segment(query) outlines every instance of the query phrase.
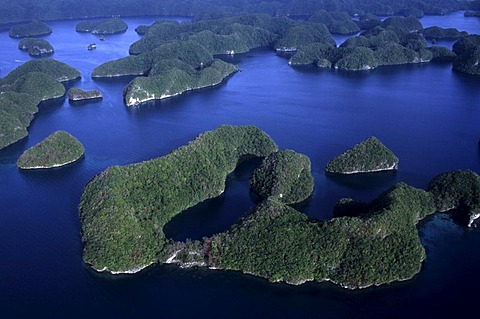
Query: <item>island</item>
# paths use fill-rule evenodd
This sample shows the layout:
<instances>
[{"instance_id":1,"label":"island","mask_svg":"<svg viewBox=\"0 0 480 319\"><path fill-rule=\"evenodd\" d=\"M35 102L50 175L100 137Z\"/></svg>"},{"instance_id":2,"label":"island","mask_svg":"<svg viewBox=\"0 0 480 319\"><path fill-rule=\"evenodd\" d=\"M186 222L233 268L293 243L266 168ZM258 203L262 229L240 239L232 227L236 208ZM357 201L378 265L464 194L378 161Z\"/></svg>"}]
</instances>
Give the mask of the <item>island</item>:
<instances>
[{"instance_id":1,"label":"island","mask_svg":"<svg viewBox=\"0 0 480 319\"><path fill-rule=\"evenodd\" d=\"M459 31L455 28L442 28L435 26L434 26L423 29L422 33L425 38L428 39L440 40L447 39L458 39L468 35L468 33L464 31Z\"/></svg>"},{"instance_id":2,"label":"island","mask_svg":"<svg viewBox=\"0 0 480 319\"><path fill-rule=\"evenodd\" d=\"M39 143L25 151L20 157L17 162L18 168L26 170L33 169L46 169L60 167L75 162L83 156L85 151L83 145L74 137L67 132L63 131L56 131Z\"/></svg>"},{"instance_id":3,"label":"island","mask_svg":"<svg viewBox=\"0 0 480 319\"><path fill-rule=\"evenodd\" d=\"M469 35L460 39L454 43L453 47L453 51L457 54L457 58L453 62L453 70L464 73L475 75L480 75L480 67L479 63L480 57L480 35Z\"/></svg>"},{"instance_id":4,"label":"island","mask_svg":"<svg viewBox=\"0 0 480 319\"><path fill-rule=\"evenodd\" d=\"M124 33L128 29L128 25L125 22L118 18L111 18L106 20L100 21L83 21L78 23L75 28L76 31L101 35L113 34Z\"/></svg>"},{"instance_id":5,"label":"island","mask_svg":"<svg viewBox=\"0 0 480 319\"><path fill-rule=\"evenodd\" d=\"M138 30L146 35L130 46L129 53L136 55L150 51L161 45L174 41L189 39L195 41L204 47L213 55L245 53L252 49L262 47L271 47L280 52L293 51L302 46L317 42L335 46L335 42L326 26L320 23L293 20L286 17L274 17L264 14L251 14L230 17L213 19L188 23L181 23L163 20L159 20L149 27L144 26Z\"/></svg>"},{"instance_id":6,"label":"island","mask_svg":"<svg viewBox=\"0 0 480 319\"><path fill-rule=\"evenodd\" d=\"M423 27L416 17L411 16L407 18L397 17L387 18L380 24L368 29L357 36L348 39L338 47L333 47L327 46L323 43L312 43L302 47L289 59L289 64L294 66L314 64L319 67L353 71L361 71L374 69L380 66L428 62L436 58L439 60L447 53L443 51L434 51L428 47L427 42L421 33L423 31ZM434 53L439 54L434 57Z\"/></svg>"},{"instance_id":7,"label":"island","mask_svg":"<svg viewBox=\"0 0 480 319\"><path fill-rule=\"evenodd\" d=\"M69 99L69 101L73 102L78 101L101 99L103 98L103 94L98 90L90 90L86 91L82 89L78 88L72 88L70 89L69 89L67 94Z\"/></svg>"},{"instance_id":8,"label":"island","mask_svg":"<svg viewBox=\"0 0 480 319\"><path fill-rule=\"evenodd\" d=\"M138 55L134 55L105 63L95 68L92 73L92 78L105 78L129 75L149 75L145 77L138 77L131 81L124 90L124 99L127 106L136 106L151 100L158 100L178 95L188 91L213 86L220 83L226 78L239 70L236 66L218 59L214 59L211 53L204 47L192 40L168 42L152 50Z\"/></svg>"},{"instance_id":9,"label":"island","mask_svg":"<svg viewBox=\"0 0 480 319\"><path fill-rule=\"evenodd\" d=\"M159 20L146 29L142 27L142 31L147 33L138 41L132 44L129 50L130 54L138 54L147 52L171 41L186 40L191 40L196 42L201 45L213 55L229 54L226 52L244 53L254 48L271 46L278 37L276 33L283 32L296 24L293 20L286 18L278 18L262 14L252 14L250 15L244 15L187 23L181 23L163 20Z\"/></svg>"},{"instance_id":10,"label":"island","mask_svg":"<svg viewBox=\"0 0 480 319\"><path fill-rule=\"evenodd\" d=\"M239 71L237 67L218 59L215 59L201 70L196 70L186 63L176 60L164 61L157 63L155 73L150 72L149 77L138 77L129 83L124 90L124 101L127 106L136 106L152 100L159 100L179 95L185 92L213 86L220 84L223 80L232 74Z\"/></svg>"},{"instance_id":11,"label":"island","mask_svg":"<svg viewBox=\"0 0 480 319\"><path fill-rule=\"evenodd\" d=\"M253 48L272 47L279 51L290 51L314 42L319 42L334 47L335 43L326 27L317 23L291 20L285 17L274 17L263 14L252 14L188 23L182 23L159 20L150 26L141 28L145 35L138 41L132 44L129 50L130 56L107 62L95 68L92 74L92 78L99 78L125 76L140 76L128 84L124 91L124 99L127 106L136 106L148 101L171 97L189 91L216 85L238 70L236 66L213 57L219 55L231 55L247 52Z\"/></svg>"},{"instance_id":12,"label":"island","mask_svg":"<svg viewBox=\"0 0 480 319\"><path fill-rule=\"evenodd\" d=\"M9 32L9 36L13 38L20 38L38 36L48 35L52 33L52 30L46 23L38 21L33 21L29 23L17 25L12 27Z\"/></svg>"},{"instance_id":13,"label":"island","mask_svg":"<svg viewBox=\"0 0 480 319\"><path fill-rule=\"evenodd\" d=\"M25 38L20 41L18 47L21 50L27 51L28 52L30 56L34 56L34 57L50 55L54 53L54 49L53 47L47 40L38 38Z\"/></svg>"},{"instance_id":14,"label":"island","mask_svg":"<svg viewBox=\"0 0 480 319\"><path fill-rule=\"evenodd\" d=\"M250 182L250 189L262 199L271 198L286 204L291 204L303 201L309 197L313 193L314 181L311 172L311 165L310 160L307 156L295 152L291 150L282 150L271 154L264 159L260 167L257 168L252 175Z\"/></svg>"},{"instance_id":15,"label":"island","mask_svg":"<svg viewBox=\"0 0 480 319\"><path fill-rule=\"evenodd\" d=\"M137 55L132 55L122 58L104 63L93 69L92 78L108 78L126 76L149 75L152 70L154 75L159 68L157 64L165 68L169 65L176 67L178 63L182 62L187 64L196 69L200 69L209 64L214 60L213 55L207 49L196 42L192 41L174 41L161 45L150 51ZM180 62L174 61L172 60L179 60Z\"/></svg>"},{"instance_id":16,"label":"island","mask_svg":"<svg viewBox=\"0 0 480 319\"><path fill-rule=\"evenodd\" d=\"M37 59L26 62L12 71L5 77L0 79L0 101L3 107L0 113L0 149L4 148L28 136L27 128L32 120L34 115L38 110L38 105L43 101L59 98L65 95L65 88L62 82L67 82L80 78L80 72L64 63L51 59Z\"/></svg>"},{"instance_id":17,"label":"island","mask_svg":"<svg viewBox=\"0 0 480 319\"><path fill-rule=\"evenodd\" d=\"M304 156L288 150L279 151L270 137L255 127L224 126L202 134L193 141L163 157L132 165L111 167L97 176L85 186L79 209L84 247L83 256L85 262L98 271L113 273L135 273L154 263L174 263L184 267L200 266L215 269L235 270L265 278L273 282L284 282L297 285L309 281L330 281L350 290L410 279L419 272L426 257L416 226L419 221L438 211L459 210L473 222L480 214L480 176L470 171L447 172L432 179L427 190L418 189L403 183L396 184L369 203L358 202L352 199L342 199L336 208L344 211L344 216L322 221L307 216L287 204L306 199L312 190L309 162ZM163 227L181 211L204 200L220 195L224 190L226 177L240 161L253 156L265 157L261 165L253 174L251 186L260 196L258 204L244 217L224 232L196 241L175 242L164 237ZM295 185L304 191L298 192L290 185Z\"/></svg>"},{"instance_id":18,"label":"island","mask_svg":"<svg viewBox=\"0 0 480 319\"><path fill-rule=\"evenodd\" d=\"M386 19L381 22L380 27L382 28L392 30L398 33L406 34L424 30L423 29L423 26L420 21L416 17L412 16L406 17L393 16Z\"/></svg>"},{"instance_id":19,"label":"island","mask_svg":"<svg viewBox=\"0 0 480 319\"><path fill-rule=\"evenodd\" d=\"M153 263L166 261L170 252L167 248L169 241L163 233L163 227L177 214L209 198L217 197L224 192L226 177L240 162L253 157L264 157L277 150L277 146L267 134L252 126L222 126L214 130L203 133L190 143L162 157L132 165L111 167L97 176L85 186L79 207L79 213L82 224L82 236L84 245L83 256L85 262L98 271L108 271L112 273L120 273L137 272Z\"/></svg>"},{"instance_id":20,"label":"island","mask_svg":"<svg viewBox=\"0 0 480 319\"><path fill-rule=\"evenodd\" d=\"M392 170L396 170L398 167L399 160L392 152L375 137L369 137L369 138L356 145L333 159L327 164L325 169L327 173L340 174L345 174L368 173Z\"/></svg>"},{"instance_id":21,"label":"island","mask_svg":"<svg viewBox=\"0 0 480 319\"><path fill-rule=\"evenodd\" d=\"M297 21L283 17L274 17L263 14L241 15L183 23L171 21L159 20L149 26L142 26L137 29L144 36L129 47L129 56L104 63L95 68L92 73L92 78L103 78L127 76L138 76L123 89L126 106L139 106L149 101L165 99L189 91L217 85L232 74L238 71L238 67L214 57L221 55L232 55L246 52L257 47L270 47L281 53L292 54L288 64L295 66L313 64L319 67L353 71L362 71L371 70L381 66L429 62L433 60L450 62L458 57L455 53L444 47L429 47L422 31L434 35L439 32L450 37L451 29L431 28L424 29L419 20L413 16L405 17L391 17L381 21L369 15L364 15L364 20L372 21L365 24L366 30L359 35L348 39L338 48L335 43L327 26L319 21L341 24L347 33L360 31L359 26L345 13L330 13L318 10L308 21ZM86 25L84 30L91 30Z\"/></svg>"}]
</instances>

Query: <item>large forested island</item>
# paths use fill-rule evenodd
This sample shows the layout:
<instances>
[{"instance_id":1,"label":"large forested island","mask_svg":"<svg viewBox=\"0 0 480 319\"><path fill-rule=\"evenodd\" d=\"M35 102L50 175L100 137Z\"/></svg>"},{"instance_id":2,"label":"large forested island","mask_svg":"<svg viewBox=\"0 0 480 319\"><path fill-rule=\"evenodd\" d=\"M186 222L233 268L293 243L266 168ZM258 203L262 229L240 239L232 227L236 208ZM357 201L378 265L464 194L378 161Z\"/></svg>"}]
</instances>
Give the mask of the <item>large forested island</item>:
<instances>
[{"instance_id":1,"label":"large forested island","mask_svg":"<svg viewBox=\"0 0 480 319\"><path fill-rule=\"evenodd\" d=\"M0 114L0 149L16 142L29 135L27 129L34 115L38 110L38 104L44 101L61 97L65 95L65 88L62 83L80 78L79 71L61 62L51 59L40 59L27 62L13 70L6 76L0 79L0 99L2 107Z\"/></svg>"},{"instance_id":2,"label":"large forested island","mask_svg":"<svg viewBox=\"0 0 480 319\"><path fill-rule=\"evenodd\" d=\"M56 131L50 135L45 139L31 148L25 151L20 157L17 162L17 166L22 169L43 169L59 167L75 162L82 157L85 151L83 145L74 137L67 132L63 131Z\"/></svg>"},{"instance_id":3,"label":"large forested island","mask_svg":"<svg viewBox=\"0 0 480 319\"><path fill-rule=\"evenodd\" d=\"M264 157L276 150L277 146L265 133L252 126L239 127L223 126L215 130L204 133L188 144L163 157L134 165L111 167L92 180L86 187L80 203L80 217L82 225L84 248L84 260L94 268L100 271L107 270L111 272L135 272L153 263L166 260L169 254L168 241L163 232L164 225L180 212L209 198L218 196L224 192L226 176L243 160L253 157Z\"/></svg>"},{"instance_id":4,"label":"large forested island","mask_svg":"<svg viewBox=\"0 0 480 319\"><path fill-rule=\"evenodd\" d=\"M9 32L9 36L13 38L18 38L38 36L47 35L52 33L52 29L45 23L40 21L33 21L26 24L17 25L11 28Z\"/></svg>"},{"instance_id":5,"label":"large forested island","mask_svg":"<svg viewBox=\"0 0 480 319\"><path fill-rule=\"evenodd\" d=\"M460 209L472 220L478 217L480 206L480 176L470 171L458 171L440 175L431 181L427 191L417 189L402 183L396 185L368 204L349 201L349 210L361 207L361 213L356 217L340 217L324 222L310 218L287 205L307 199L313 190L309 159L292 151L276 152L277 146L265 133L251 126L243 127L222 126L216 130L204 133L190 143L161 158L129 166L111 167L93 179L85 188L80 205L85 261L97 270L118 273L136 272L154 263L177 263L184 266L206 266L217 269L231 269L260 276L272 281L283 281L294 284L310 281L332 281L346 288L359 288L408 279L420 271L425 254L415 225L423 218L437 211ZM254 156L266 157L261 166L255 171L251 181L252 189L260 195L260 202L254 210L228 230L201 241L173 242L164 237L163 227L181 211L206 199L220 195L224 191L226 175L233 170L239 161Z\"/></svg>"}]
</instances>

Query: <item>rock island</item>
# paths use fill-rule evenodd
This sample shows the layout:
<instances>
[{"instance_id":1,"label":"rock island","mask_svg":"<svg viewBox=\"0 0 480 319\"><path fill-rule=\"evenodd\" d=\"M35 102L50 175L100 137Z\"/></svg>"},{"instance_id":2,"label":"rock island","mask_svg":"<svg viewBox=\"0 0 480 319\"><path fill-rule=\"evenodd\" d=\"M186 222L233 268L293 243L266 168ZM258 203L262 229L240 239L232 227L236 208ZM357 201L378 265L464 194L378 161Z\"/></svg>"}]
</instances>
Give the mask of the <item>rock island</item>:
<instances>
[{"instance_id":1,"label":"rock island","mask_svg":"<svg viewBox=\"0 0 480 319\"><path fill-rule=\"evenodd\" d=\"M21 155L17 162L17 166L21 169L45 169L59 167L75 162L82 157L85 151L83 145L74 137L67 132L63 131L56 131L47 137L46 139L27 150Z\"/></svg>"},{"instance_id":2,"label":"rock island","mask_svg":"<svg viewBox=\"0 0 480 319\"><path fill-rule=\"evenodd\" d=\"M70 88L67 93L69 100L74 102L77 101L89 100L102 99L103 95L100 91L96 90L90 90L86 91L79 88Z\"/></svg>"},{"instance_id":3,"label":"rock island","mask_svg":"<svg viewBox=\"0 0 480 319\"><path fill-rule=\"evenodd\" d=\"M367 173L391 170L397 170L399 159L375 137L371 137L356 145L330 161L327 165L325 169L327 173L346 174Z\"/></svg>"}]
</instances>

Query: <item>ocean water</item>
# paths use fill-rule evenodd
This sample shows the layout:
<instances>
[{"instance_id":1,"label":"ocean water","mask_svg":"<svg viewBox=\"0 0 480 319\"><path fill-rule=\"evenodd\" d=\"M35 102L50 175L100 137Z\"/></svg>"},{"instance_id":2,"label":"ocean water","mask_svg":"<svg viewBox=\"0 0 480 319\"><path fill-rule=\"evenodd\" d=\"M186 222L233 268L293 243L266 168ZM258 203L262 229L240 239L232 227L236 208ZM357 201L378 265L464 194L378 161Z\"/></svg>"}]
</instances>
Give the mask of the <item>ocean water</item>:
<instances>
[{"instance_id":1,"label":"ocean water","mask_svg":"<svg viewBox=\"0 0 480 319\"><path fill-rule=\"evenodd\" d=\"M476 272L480 265L480 233L475 229L469 229L444 215L437 215L422 222L418 227L427 255L422 271L410 281L357 291L348 291L328 283L310 283L300 286L270 283L262 279L234 272L179 268L174 266L154 266L136 275L112 276L96 273L82 262L81 230L77 209L83 188L89 180L109 166L133 163L161 156L193 139L200 133L223 124L255 125L269 134L282 149L291 149L310 156L316 187L312 198L297 208L313 218L330 219L334 202L343 197L369 201L399 181L424 188L432 177L445 171L467 168L480 173L480 154L477 142L480 137L480 78L453 72L450 64L434 63L380 68L366 72L343 72L309 67L291 68L286 59L265 48L225 59L239 65L242 70L217 87L191 92L178 97L132 109L124 106L121 93L128 80L93 81L90 76L94 67L106 61L128 55L128 45L140 38L133 30L140 24L151 24L155 17L125 19L130 29L124 34L108 36L102 43L94 35L75 33L75 21L49 22L54 32L47 38L55 48L54 58L78 68L82 74L82 80L70 85L87 89L100 89L104 95L104 100L83 105L75 105L64 102L43 104L31 125L28 138L0 152L0 318L52 318L221 317L244 318L261 317L369 318L465 315L475 305L477 288L480 282ZM245 164L228 177L226 194L181 213L164 229L173 239L200 238L226 229L254 205L255 199L248 191L248 179L258 161ZM353 145L372 135L377 137L401 159L398 172L342 177L325 176L324 167L329 160ZM22 172L14 164L22 152L58 129L69 131L85 145L85 158L70 166L53 170ZM3 31L0 35L0 75L3 76L31 57L17 49L18 42ZM480 20L457 13L447 16L422 18L424 26L437 25L480 33ZM97 51L86 51L87 44L97 42Z\"/></svg>"}]
</instances>

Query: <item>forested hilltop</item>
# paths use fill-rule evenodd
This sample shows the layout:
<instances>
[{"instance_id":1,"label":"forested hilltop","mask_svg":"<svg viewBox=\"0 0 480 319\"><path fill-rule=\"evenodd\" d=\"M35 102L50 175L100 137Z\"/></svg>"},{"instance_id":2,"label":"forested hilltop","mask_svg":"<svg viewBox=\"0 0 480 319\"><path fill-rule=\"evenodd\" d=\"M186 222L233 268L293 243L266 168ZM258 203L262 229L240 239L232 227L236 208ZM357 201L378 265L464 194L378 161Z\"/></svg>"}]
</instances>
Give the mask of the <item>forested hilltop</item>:
<instances>
[{"instance_id":1,"label":"forested hilltop","mask_svg":"<svg viewBox=\"0 0 480 319\"><path fill-rule=\"evenodd\" d=\"M463 9L470 9L475 10L480 8L480 1L432 0L289 0L264 1L254 0L165 0L161 1L151 0L86 0L82 1L70 0L27 0L11 1L1 0L0 23L6 23L33 20L48 20L99 17L105 17L115 15L128 16L151 15L170 15L197 16L206 14L217 15L252 12L265 13L275 15L310 15L314 12L323 9L327 11L346 11L350 14L360 14L368 12L376 14L387 15L395 14L414 15L432 14L436 15Z\"/></svg>"}]
</instances>

